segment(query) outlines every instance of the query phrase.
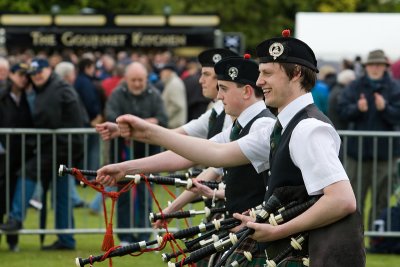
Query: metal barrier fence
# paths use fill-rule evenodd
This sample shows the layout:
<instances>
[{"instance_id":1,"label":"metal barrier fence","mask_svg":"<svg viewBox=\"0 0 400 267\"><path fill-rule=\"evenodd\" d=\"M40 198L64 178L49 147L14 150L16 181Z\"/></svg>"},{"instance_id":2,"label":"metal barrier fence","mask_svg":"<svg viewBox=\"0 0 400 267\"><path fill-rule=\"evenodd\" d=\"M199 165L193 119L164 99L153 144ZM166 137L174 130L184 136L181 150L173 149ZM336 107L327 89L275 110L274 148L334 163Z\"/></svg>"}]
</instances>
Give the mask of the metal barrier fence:
<instances>
[{"instance_id":1,"label":"metal barrier fence","mask_svg":"<svg viewBox=\"0 0 400 267\"><path fill-rule=\"evenodd\" d=\"M26 145L26 140L27 136L34 136L36 141L38 152L40 155L40 144L43 136L50 135L54 145L57 135L66 135L68 140L68 162L64 163L71 167L72 155L72 135L83 135L83 162L81 168L87 169L89 160L89 137L99 142L101 154L98 164L100 166L113 162L117 162L116 158L112 159L108 157L110 149L109 142L103 142L93 128L80 129L60 129L56 130L38 129L0 129L0 138L4 138L4 142L0 148L0 157L3 153L6 165L6 185L10 185L10 175L9 164L10 166L9 151L14 148L10 147L10 138L13 136L19 136L21 143L21 173L23 178L25 177ZM393 196L395 189L399 187L399 182L400 162L394 156L395 139L400 139L400 132L372 132L350 131L338 131L342 138L343 160L344 167L348 164L349 159L346 153L349 145L348 141L350 137L356 137L359 145L358 150L359 156L361 156L363 151L362 142L364 138L373 138L373 153L376 157L378 148L378 139L383 138L388 138L388 153L387 174L388 188L386 193L387 207L391 206L395 200ZM94 228L90 224L80 228L58 229L22 229L17 233L24 234L58 234L62 233L85 234L105 233L103 221L101 221L98 228ZM144 221L144 228L134 228L133 216L130 216L130 222L131 228L114 228L114 233L154 233L154 231L150 226L147 211ZM365 231L365 236L385 236L400 237L400 232L390 230L383 232L376 229L369 229ZM54 171L51 178L53 186L56 179L64 179L57 176L58 165L56 167L56 160L57 148L55 147L52 152L54 158L52 167ZM377 190L372 190L371 195L371 208L374 214L376 211L376 200ZM373 186L376 185L377 174L376 171L377 159L375 156L372 161L375 167L372 176ZM10 194L9 190L6 190L6 212L9 213L11 204L9 198ZM360 174L363 167L363 162L360 157L357 160L357 168ZM130 144L129 158L133 158L133 141ZM390 220L391 216L390 212L387 212L388 222L387 229L391 229ZM112 154L116 155L120 153L117 145L114 145L114 150ZM357 199L360 197L360 190L354 189ZM170 231L175 231L179 227L178 223L175 228L171 228ZM149 148L146 144L146 155L149 155ZM52 190L52 198L55 199L55 190ZM374 215L371 220L375 222L378 218ZM70 197L67 205L72 205ZM150 203L146 203L146 212ZM149 194L146 189L146 200ZM356 178L361 180L361 174ZM133 201L131 194L131 202Z\"/></svg>"},{"instance_id":2,"label":"metal barrier fence","mask_svg":"<svg viewBox=\"0 0 400 267\"><path fill-rule=\"evenodd\" d=\"M11 203L9 187L11 181L10 168L10 152L13 148L10 141L12 137L16 137L20 140L21 146L21 176L23 181L27 179L25 170L27 158L27 137L34 139L39 160L37 165L40 165L41 151L40 152L41 141L44 136L51 136L53 146L56 142L57 136L66 134L68 142L68 162L64 162L66 166L87 169L92 163L90 157L90 150L89 146L93 143L93 139L99 145L97 161L97 166L102 166L106 164L118 162L118 158L120 155L119 147L117 139L110 142L104 142L93 128L77 128L52 130L46 129L20 129L0 129L0 137L4 141L0 148L0 156L3 156L5 161L5 185L7 189L5 193L5 199L6 213L9 214L11 207ZM68 229L29 229L25 228L18 231L19 234L59 234L63 233L84 234L105 233L104 218L98 216L98 228L93 228L95 225L86 225L82 228L74 228L70 223ZM114 228L114 233L153 233L158 232L152 228L149 221L149 207L150 203L147 200L144 205L145 213L140 223L145 227L137 228L133 227L138 221L134 222L133 208L129 208L129 228ZM75 134L83 137L83 154L80 166L72 166L72 138ZM52 152L53 163L52 161L51 194L51 199L56 199L56 190L54 186L56 179L67 179L76 180L70 174L69 177L58 177L58 167L56 162L57 148L55 145ZM127 146L129 151L124 151L126 158L133 158L134 145L131 141ZM68 199L68 209L73 213L73 204L70 196ZM36 184L40 184L40 167L38 167ZM145 144L145 155L149 155L149 146ZM150 199L150 193L145 189L145 199ZM133 203L133 194L130 194L130 203ZM54 216L56 212L55 205L52 206ZM22 203L26 203L23 192ZM176 232L177 227L169 229ZM68 186L74 186L74 183L69 183ZM115 155L110 158L110 154ZM91 198L86 201L92 201ZM26 188L23 188L24 193Z\"/></svg>"}]
</instances>

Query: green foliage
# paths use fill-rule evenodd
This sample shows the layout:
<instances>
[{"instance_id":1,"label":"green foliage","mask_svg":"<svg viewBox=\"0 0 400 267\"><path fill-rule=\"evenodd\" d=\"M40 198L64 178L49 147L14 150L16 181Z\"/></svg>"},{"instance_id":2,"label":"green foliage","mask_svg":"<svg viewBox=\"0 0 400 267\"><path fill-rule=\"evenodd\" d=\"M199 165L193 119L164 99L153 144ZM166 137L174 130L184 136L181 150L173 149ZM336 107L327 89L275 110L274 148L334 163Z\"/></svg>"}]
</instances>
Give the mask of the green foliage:
<instances>
[{"instance_id":1,"label":"green foliage","mask_svg":"<svg viewBox=\"0 0 400 267\"><path fill-rule=\"evenodd\" d=\"M338 1L332 0L328 0L326 1L321 1L323 2L318 5L318 11L323 12L354 12L356 8L358 0L350 0Z\"/></svg>"}]
</instances>

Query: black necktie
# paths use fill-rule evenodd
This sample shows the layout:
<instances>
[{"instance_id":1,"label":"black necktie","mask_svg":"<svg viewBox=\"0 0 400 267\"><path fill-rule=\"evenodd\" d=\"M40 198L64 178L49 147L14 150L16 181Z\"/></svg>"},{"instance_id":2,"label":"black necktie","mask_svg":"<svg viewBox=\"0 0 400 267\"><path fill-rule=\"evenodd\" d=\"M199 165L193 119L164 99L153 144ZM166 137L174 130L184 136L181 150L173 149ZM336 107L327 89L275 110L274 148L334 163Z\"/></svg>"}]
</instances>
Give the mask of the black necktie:
<instances>
[{"instance_id":1,"label":"black necktie","mask_svg":"<svg viewBox=\"0 0 400 267\"><path fill-rule=\"evenodd\" d=\"M236 119L231 130L230 136L230 140L233 141L237 140L239 136L239 134L242 129L242 127L241 126L237 120Z\"/></svg>"},{"instance_id":2,"label":"black necktie","mask_svg":"<svg viewBox=\"0 0 400 267\"><path fill-rule=\"evenodd\" d=\"M210 132L213 128L216 122L217 114L217 113L213 107L212 110L212 111L209 118L208 127L208 131Z\"/></svg>"},{"instance_id":3,"label":"black necktie","mask_svg":"<svg viewBox=\"0 0 400 267\"><path fill-rule=\"evenodd\" d=\"M274 151L278 145L280 141L281 137L282 130L282 126L279 120L277 120L273 130L270 137L270 143L271 151Z\"/></svg>"}]
</instances>

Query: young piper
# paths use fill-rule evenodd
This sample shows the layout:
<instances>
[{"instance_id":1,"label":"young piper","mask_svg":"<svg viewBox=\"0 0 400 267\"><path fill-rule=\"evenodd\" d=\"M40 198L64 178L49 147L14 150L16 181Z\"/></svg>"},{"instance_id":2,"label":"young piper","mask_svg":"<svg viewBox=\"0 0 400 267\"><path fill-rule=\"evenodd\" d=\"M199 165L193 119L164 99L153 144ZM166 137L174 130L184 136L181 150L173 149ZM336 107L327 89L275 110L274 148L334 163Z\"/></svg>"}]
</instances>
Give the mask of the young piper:
<instances>
[{"instance_id":1,"label":"young piper","mask_svg":"<svg viewBox=\"0 0 400 267\"><path fill-rule=\"evenodd\" d=\"M267 105L278 108L278 119L282 127L280 134L275 134L282 137L279 144L274 143L274 154L270 154L270 137L274 127L267 127L253 135L249 135L235 142L224 144L218 144L205 140L179 136L132 116L121 116L117 120L123 136L161 145L197 162L211 166L232 166L265 160L271 157L271 172L266 195L270 195L274 187L294 184L304 184L309 195L321 195L318 201L304 213L279 226L252 223L247 216L236 214L235 217L247 222L248 227L255 229L252 238L261 242L278 240L306 231L310 233L308 250L311 266L365 266L365 251L363 245L363 229L360 215L356 208L356 201L346 173L338 157L340 145L340 138L334 128L314 104L310 91L316 81L317 63L313 50L305 43L297 39L289 37L286 32L285 36L264 41L257 48L257 54L260 58L260 75L256 85L262 87ZM284 174L293 175L294 182Z\"/></svg>"},{"instance_id":2,"label":"young piper","mask_svg":"<svg viewBox=\"0 0 400 267\"><path fill-rule=\"evenodd\" d=\"M258 64L249 58L231 57L222 60L215 65L215 73L217 74L219 91L218 98L223 102L225 111L227 114L237 118L232 126L221 133L213 137L211 140L218 143L227 143L238 139L250 134L272 126L275 122L274 116L266 107L263 101L263 95L261 89L255 85L258 77ZM243 212L248 210L261 204L264 199L265 191L265 183L267 175L264 168L258 173L251 163L238 165L228 168L224 168L224 175L223 179L226 185L225 192L221 190L217 194L218 198L226 197L226 205L227 209L231 215L235 212ZM174 201L170 207L164 209L164 212L170 212L178 210L191 200L194 196L192 192L185 191ZM211 198L213 191L195 181L196 187L191 190ZM204 180L214 180L219 176L214 172L207 172L198 178ZM99 169L98 176L98 180L103 181L108 174L112 174ZM246 245L253 249L256 247L256 242L248 238ZM261 258L259 262L264 261L264 253L254 254L254 258Z\"/></svg>"},{"instance_id":3,"label":"young piper","mask_svg":"<svg viewBox=\"0 0 400 267\"><path fill-rule=\"evenodd\" d=\"M289 37L290 32L285 30L282 37L266 40L257 46L257 55L260 59L260 74L257 84L263 89L267 104L278 108L278 120L271 135L271 150L269 154L270 166L270 176L268 182L266 199L278 187L304 184L310 196L321 195L318 201L307 211L290 221L278 226L248 222L247 226L256 230L252 237L258 241L273 241L288 237L298 233L309 232L309 238L308 253L311 266L365 266L365 253L363 243L363 230L361 217L356 208L355 196L346 173L338 157L340 146L340 138L328 118L320 112L313 102L310 91L316 81L317 63L313 50L305 43L297 39ZM245 221L249 221L248 217L236 213L235 217Z\"/></svg>"},{"instance_id":4,"label":"young piper","mask_svg":"<svg viewBox=\"0 0 400 267\"><path fill-rule=\"evenodd\" d=\"M199 53L198 60L202 66L201 75L199 82L202 87L202 94L206 97L214 100L213 107L198 118L174 130L178 133L208 139L221 132L223 129L230 128L232 124L231 116L225 114L223 101L217 98L218 94L218 90L217 77L213 67L222 59L239 55L227 49L209 49ZM107 165L98 170L99 175L110 175L118 177L133 173L151 173L165 171L174 171L192 167L194 163L178 155L171 151L166 151L149 157L122 162L120 163ZM97 125L96 129L104 140L109 140L120 135L117 123L107 122L102 124ZM187 191L181 198L182 202L174 202L173 207L167 207L163 212L170 212L181 209L184 204L197 197L197 194ZM220 176L222 171L209 168L199 175L199 178L204 180L206 176ZM154 225L155 228L161 227L164 221L159 220ZM216 195L222 195L221 191Z\"/></svg>"},{"instance_id":5,"label":"young piper","mask_svg":"<svg viewBox=\"0 0 400 267\"><path fill-rule=\"evenodd\" d=\"M210 140L219 143L226 143L234 141L245 136L250 133L254 132L274 124L274 117L269 111L262 100L262 91L255 85L258 75L258 67L257 63L249 59L244 59L240 57L232 57L220 61L215 66L215 71L217 75L219 88L218 99L222 100L226 113L237 118L230 128L215 136ZM224 168L224 174L223 179L226 185L225 191L217 192L217 197L222 198L226 197L226 207L231 214L234 212L243 212L262 203L265 192L264 183L266 180L266 175L265 171L257 172L250 163L236 167ZM165 211L168 212L176 211L188 202L189 198L190 192L184 192ZM195 187L190 191L199 193L208 197L213 197L213 191L209 188L194 180ZM214 173L210 172L200 178L203 180L215 180L218 176Z\"/></svg>"}]
</instances>

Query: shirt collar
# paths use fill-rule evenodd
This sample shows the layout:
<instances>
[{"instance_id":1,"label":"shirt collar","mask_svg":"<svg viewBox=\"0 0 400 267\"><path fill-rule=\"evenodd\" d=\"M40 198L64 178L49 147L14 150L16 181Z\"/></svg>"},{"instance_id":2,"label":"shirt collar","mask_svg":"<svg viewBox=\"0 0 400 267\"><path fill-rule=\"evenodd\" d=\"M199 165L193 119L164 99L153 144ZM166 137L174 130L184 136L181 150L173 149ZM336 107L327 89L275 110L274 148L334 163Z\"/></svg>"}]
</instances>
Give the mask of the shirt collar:
<instances>
[{"instance_id":1,"label":"shirt collar","mask_svg":"<svg viewBox=\"0 0 400 267\"><path fill-rule=\"evenodd\" d=\"M223 104L221 100L219 100L215 102L213 106L214 109L218 115L220 115L224 109L224 108Z\"/></svg>"},{"instance_id":2,"label":"shirt collar","mask_svg":"<svg viewBox=\"0 0 400 267\"><path fill-rule=\"evenodd\" d=\"M260 100L248 107L241 113L237 119L242 128L243 128L257 115L263 110L266 109L266 106L263 100Z\"/></svg>"},{"instance_id":3,"label":"shirt collar","mask_svg":"<svg viewBox=\"0 0 400 267\"><path fill-rule=\"evenodd\" d=\"M313 98L311 93L307 93L297 98L287 105L277 116L281 124L284 130L289 123L292 118L301 110L310 104L314 103Z\"/></svg>"}]
</instances>

